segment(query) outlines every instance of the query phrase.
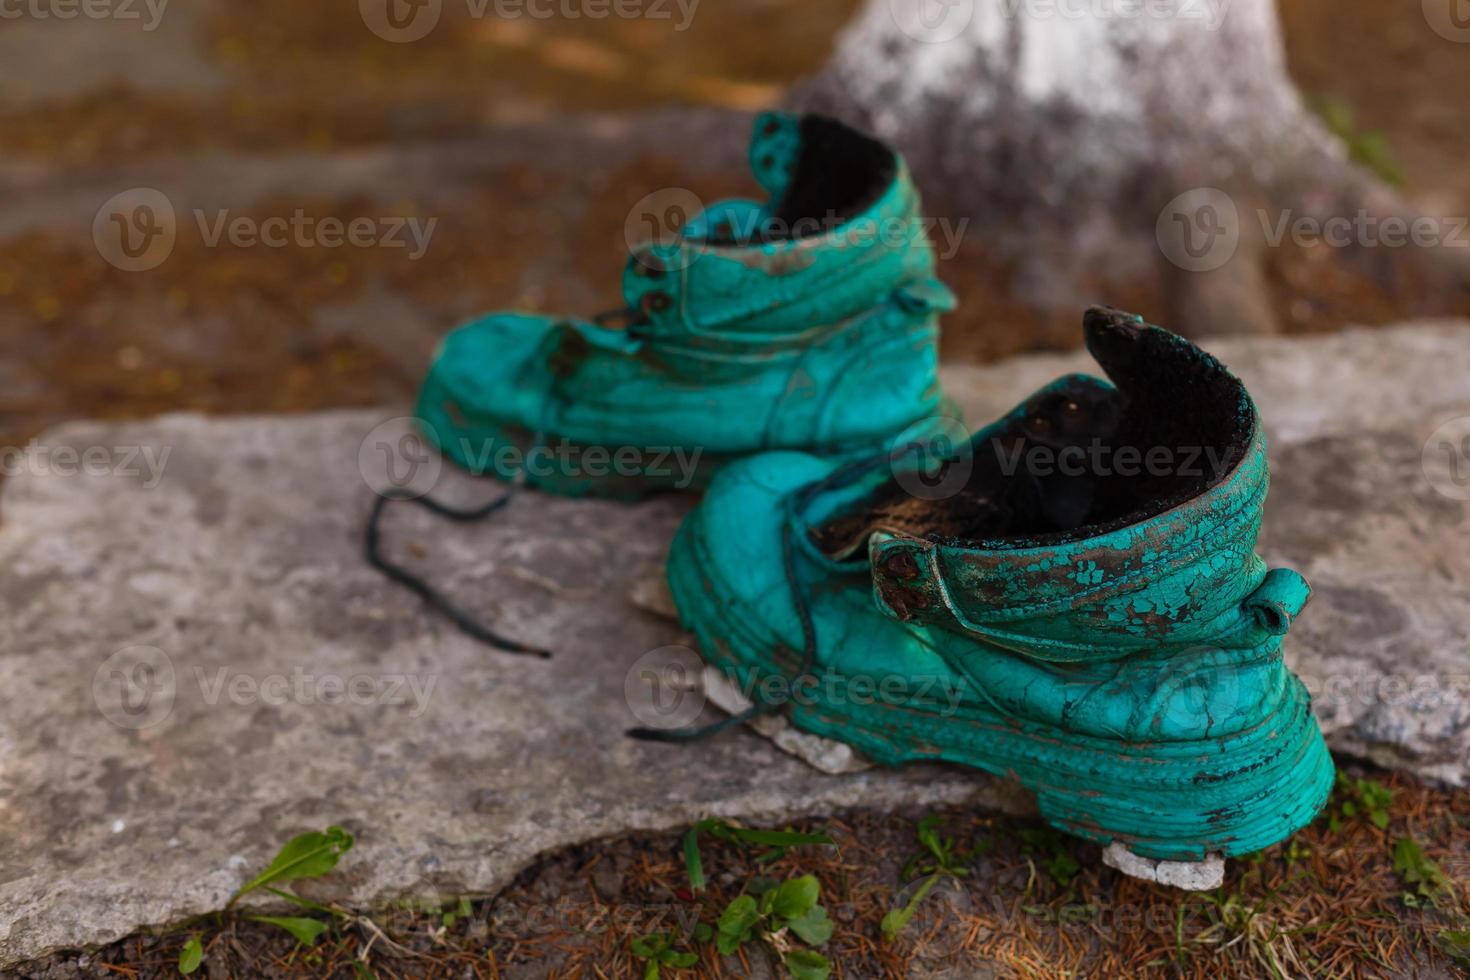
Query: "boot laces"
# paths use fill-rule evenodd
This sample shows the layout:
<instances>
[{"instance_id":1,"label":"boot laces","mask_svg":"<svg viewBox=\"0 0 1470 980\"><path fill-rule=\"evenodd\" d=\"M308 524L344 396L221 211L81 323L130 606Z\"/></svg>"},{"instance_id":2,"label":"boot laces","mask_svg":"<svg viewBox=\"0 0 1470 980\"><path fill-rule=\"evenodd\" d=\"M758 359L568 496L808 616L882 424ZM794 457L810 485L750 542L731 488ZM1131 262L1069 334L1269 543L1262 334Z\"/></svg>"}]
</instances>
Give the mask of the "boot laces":
<instances>
[{"instance_id":1,"label":"boot laces","mask_svg":"<svg viewBox=\"0 0 1470 980\"><path fill-rule=\"evenodd\" d=\"M432 609L440 613L468 636L506 653L550 658L550 651L528 645L506 637L468 613L420 576L384 557L381 547L381 520L388 503L412 502L440 516L463 524L484 519L507 505L524 483L523 471L502 495L481 506L461 509L449 506L425 496L412 496L405 493L388 493L377 495L365 530L364 549L367 562L391 580L404 586L416 594ZM542 438L538 432L536 442Z\"/></svg>"}]
</instances>

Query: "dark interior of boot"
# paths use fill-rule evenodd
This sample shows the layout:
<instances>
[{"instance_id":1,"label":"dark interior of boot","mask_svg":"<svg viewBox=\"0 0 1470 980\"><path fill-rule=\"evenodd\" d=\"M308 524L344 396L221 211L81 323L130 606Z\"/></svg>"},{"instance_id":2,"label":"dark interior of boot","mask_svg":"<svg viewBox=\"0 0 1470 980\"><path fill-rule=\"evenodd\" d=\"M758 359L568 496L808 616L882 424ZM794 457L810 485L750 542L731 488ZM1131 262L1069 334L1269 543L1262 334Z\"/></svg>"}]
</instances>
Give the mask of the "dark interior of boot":
<instances>
[{"instance_id":1,"label":"dark interior of boot","mask_svg":"<svg viewBox=\"0 0 1470 980\"><path fill-rule=\"evenodd\" d=\"M824 224L845 222L865 210L883 193L895 176L896 160L892 151L883 144L829 117L810 114L801 119L801 147L790 182L774 212L775 230L779 235L784 230L804 231L801 226L817 221L813 234L825 230Z\"/></svg>"},{"instance_id":2,"label":"dark interior of boot","mask_svg":"<svg viewBox=\"0 0 1470 980\"><path fill-rule=\"evenodd\" d=\"M897 171L897 159L887 146L829 117L808 114L800 119L800 147L788 185L764 228L753 230L760 241L777 241L815 236L830 231L868 209L889 187ZM738 231L727 224L716 227L708 240L716 244L735 244Z\"/></svg>"},{"instance_id":3,"label":"dark interior of boot","mask_svg":"<svg viewBox=\"0 0 1470 980\"><path fill-rule=\"evenodd\" d=\"M860 509L837 517L812 532L817 546L833 557L848 557L865 547L868 534L880 529L946 543L990 542L1013 548L1089 537L1146 519L1193 498L1228 475L1244 455L1254 430L1254 412L1242 384L1212 357L1168 331L1146 326L1117 310L1090 310L1086 322L1088 347L1116 386L1112 388L1078 375L1034 397L1000 430L972 441L968 475L957 492L925 500L891 479Z\"/></svg>"}]
</instances>

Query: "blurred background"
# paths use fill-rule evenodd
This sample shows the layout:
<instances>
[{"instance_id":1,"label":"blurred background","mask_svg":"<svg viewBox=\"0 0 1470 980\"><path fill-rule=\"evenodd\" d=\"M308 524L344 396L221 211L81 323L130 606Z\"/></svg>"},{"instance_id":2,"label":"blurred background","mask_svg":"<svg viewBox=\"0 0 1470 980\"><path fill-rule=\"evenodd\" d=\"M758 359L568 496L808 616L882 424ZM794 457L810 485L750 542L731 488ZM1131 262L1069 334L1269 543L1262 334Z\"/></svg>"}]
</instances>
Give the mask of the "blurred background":
<instances>
[{"instance_id":1,"label":"blurred background","mask_svg":"<svg viewBox=\"0 0 1470 980\"><path fill-rule=\"evenodd\" d=\"M860 0L704 0L687 20L672 0L666 18L473 15L473 5L448 3L433 30L413 43L389 43L367 26L364 6L345 0L119 0L94 17L61 0L0 0L0 432L0 444L16 445L63 418L140 416L164 411L275 412L406 402L438 337L470 314L509 306L585 314L616 305L629 207L657 188L688 187L705 200L753 191L742 160L749 112L786 101L790 87L822 69ZM1417 0L1284 0L1279 9L1289 70L1303 98L1364 167L1426 214L1457 214L1470 205L1470 133L1463 104L1470 93L1470 47L1430 30ZM945 356L980 360L1075 343L1076 331L1043 326L1016 297L985 246L989 229L972 222L940 273L959 293L962 311L945 323ZM1283 332L1331 331L1351 322L1386 323L1427 312L1408 297L1336 277L1304 252L1272 266L1272 298ZM108 201L141 188L160 190L179 217L165 256L120 261L98 245ZM229 220L297 216L310 221L372 219L376 245L331 247L297 237L276 248L209 238ZM374 247L412 219L431 233L422 247ZM925 197L945 197L920 179ZM1125 306L1130 296L1096 296Z\"/></svg>"}]
</instances>

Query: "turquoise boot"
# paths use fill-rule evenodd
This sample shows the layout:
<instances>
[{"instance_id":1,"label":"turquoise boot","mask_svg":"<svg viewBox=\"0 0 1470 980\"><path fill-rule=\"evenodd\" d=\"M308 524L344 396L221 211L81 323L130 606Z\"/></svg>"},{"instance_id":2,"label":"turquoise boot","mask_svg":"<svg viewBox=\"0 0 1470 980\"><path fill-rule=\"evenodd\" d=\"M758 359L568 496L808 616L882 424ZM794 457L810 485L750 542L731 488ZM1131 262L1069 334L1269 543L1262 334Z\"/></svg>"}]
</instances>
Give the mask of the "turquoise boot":
<instances>
[{"instance_id":1,"label":"turquoise boot","mask_svg":"<svg viewBox=\"0 0 1470 980\"><path fill-rule=\"evenodd\" d=\"M851 744L881 763L947 759L1018 779L1037 794L1041 814L1059 829L1101 842L1117 841L1145 857L1179 860L1253 852L1281 840L1313 819L1327 798L1334 771L1303 686L1282 664L1281 640L1310 595L1295 571L1268 568L1254 550L1268 480L1264 442L1253 403L1241 383L1210 356L1173 334L1116 311L1094 309L1085 318L1086 343L1114 384L1079 374L1054 381L935 468L905 449L846 466L801 453L773 453L744 461L723 472L677 534L667 570L677 607L708 658L745 690L759 712L786 704L797 727ZM676 740L698 733L642 731L634 734Z\"/></svg>"},{"instance_id":2,"label":"turquoise boot","mask_svg":"<svg viewBox=\"0 0 1470 980\"><path fill-rule=\"evenodd\" d=\"M652 490L704 485L713 469L734 458L778 448L851 458L883 450L898 433L938 413L937 313L953 308L952 295L934 276L933 252L906 165L890 148L826 117L768 113L757 119L748 156L768 201L723 201L691 219L672 243L642 245L629 256L621 285L628 308L593 320L498 312L461 327L445 338L423 387L416 414L441 451L471 472L494 474L562 494L634 498ZM603 325L615 315L629 322L622 330Z\"/></svg>"}]
</instances>

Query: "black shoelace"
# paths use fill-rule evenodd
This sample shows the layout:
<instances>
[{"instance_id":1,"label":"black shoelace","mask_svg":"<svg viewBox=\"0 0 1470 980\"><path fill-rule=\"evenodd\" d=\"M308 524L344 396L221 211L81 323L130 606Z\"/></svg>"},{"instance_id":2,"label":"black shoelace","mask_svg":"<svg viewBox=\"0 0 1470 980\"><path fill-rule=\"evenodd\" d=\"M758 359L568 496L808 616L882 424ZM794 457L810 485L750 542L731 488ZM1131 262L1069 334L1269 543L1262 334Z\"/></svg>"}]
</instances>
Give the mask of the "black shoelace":
<instances>
[{"instance_id":1,"label":"black shoelace","mask_svg":"<svg viewBox=\"0 0 1470 980\"><path fill-rule=\"evenodd\" d=\"M375 501L365 532L365 553L367 561L390 579L413 591L431 608L441 613L467 635L504 652L550 658L550 651L526 645L503 636L468 613L418 575L384 557L381 550L381 517L389 502L414 502L440 516L464 523L485 519L508 503L518 487L518 482L502 496L482 506L460 510L434 501L426 496L380 494ZM635 307L623 307L594 314L590 319L601 326L609 326L612 321L622 321L625 332L636 337L648 321L647 315Z\"/></svg>"},{"instance_id":2,"label":"black shoelace","mask_svg":"<svg viewBox=\"0 0 1470 980\"><path fill-rule=\"evenodd\" d=\"M550 658L550 651L526 645L503 636L458 607L454 602L417 575L383 557L381 550L380 524L383 511L390 502L413 502L440 516L464 523L484 519L507 504L516 492L514 486L498 498L478 507L466 509L456 509L435 501L426 496L392 495L379 495L375 501L365 532L365 553L368 562L389 578L414 592L431 608L442 614L468 636L507 653Z\"/></svg>"}]
</instances>

